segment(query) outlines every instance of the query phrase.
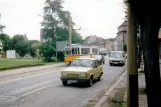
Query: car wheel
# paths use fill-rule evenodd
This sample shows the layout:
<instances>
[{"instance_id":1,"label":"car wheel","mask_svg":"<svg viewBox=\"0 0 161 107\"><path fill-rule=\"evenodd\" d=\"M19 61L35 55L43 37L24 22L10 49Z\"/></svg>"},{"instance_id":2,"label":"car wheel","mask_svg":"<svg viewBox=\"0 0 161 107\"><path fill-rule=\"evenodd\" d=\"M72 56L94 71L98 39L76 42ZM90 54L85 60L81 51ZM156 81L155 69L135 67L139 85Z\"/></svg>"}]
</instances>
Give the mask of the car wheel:
<instances>
[{"instance_id":1,"label":"car wheel","mask_svg":"<svg viewBox=\"0 0 161 107\"><path fill-rule=\"evenodd\" d=\"M104 60L103 63L104 64L105 64Z\"/></svg>"},{"instance_id":2,"label":"car wheel","mask_svg":"<svg viewBox=\"0 0 161 107\"><path fill-rule=\"evenodd\" d=\"M112 66L112 63L110 63L110 66Z\"/></svg>"},{"instance_id":3,"label":"car wheel","mask_svg":"<svg viewBox=\"0 0 161 107\"><path fill-rule=\"evenodd\" d=\"M90 88L93 84L93 80L92 76L89 80L89 82L87 84Z\"/></svg>"},{"instance_id":4,"label":"car wheel","mask_svg":"<svg viewBox=\"0 0 161 107\"><path fill-rule=\"evenodd\" d=\"M62 81L62 83L64 86L67 85L67 81Z\"/></svg>"},{"instance_id":5,"label":"car wheel","mask_svg":"<svg viewBox=\"0 0 161 107\"><path fill-rule=\"evenodd\" d=\"M99 77L96 79L99 81L101 81L102 73L101 73Z\"/></svg>"}]
</instances>

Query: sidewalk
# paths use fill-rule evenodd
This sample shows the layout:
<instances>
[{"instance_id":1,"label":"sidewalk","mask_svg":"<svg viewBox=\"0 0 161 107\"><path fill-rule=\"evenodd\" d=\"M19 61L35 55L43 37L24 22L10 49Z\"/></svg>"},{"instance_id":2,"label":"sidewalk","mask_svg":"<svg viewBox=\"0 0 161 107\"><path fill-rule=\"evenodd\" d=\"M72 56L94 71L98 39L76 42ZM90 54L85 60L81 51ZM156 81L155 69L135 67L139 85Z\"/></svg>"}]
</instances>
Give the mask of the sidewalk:
<instances>
[{"instance_id":1,"label":"sidewalk","mask_svg":"<svg viewBox=\"0 0 161 107\"><path fill-rule=\"evenodd\" d=\"M43 70L51 68L65 66L65 64L63 63L57 63L59 64L55 64L40 66L32 67L22 68L10 70L0 72L0 77L8 76L13 75L25 73L34 71Z\"/></svg>"},{"instance_id":2,"label":"sidewalk","mask_svg":"<svg viewBox=\"0 0 161 107\"><path fill-rule=\"evenodd\" d=\"M118 107L118 106L119 104L116 102L121 102L119 103L124 105L125 106L122 107L126 107L126 103L125 105L127 99L127 72L125 72L122 76L121 80L120 81L118 80L119 81L115 87L106 98L101 104L96 104L95 107ZM139 73L138 79L139 83L139 107L147 107L147 103L146 94L144 93L145 85L145 77L143 73ZM119 106L120 107L121 107L123 106ZM105 94L104 96L106 96Z\"/></svg>"}]
</instances>

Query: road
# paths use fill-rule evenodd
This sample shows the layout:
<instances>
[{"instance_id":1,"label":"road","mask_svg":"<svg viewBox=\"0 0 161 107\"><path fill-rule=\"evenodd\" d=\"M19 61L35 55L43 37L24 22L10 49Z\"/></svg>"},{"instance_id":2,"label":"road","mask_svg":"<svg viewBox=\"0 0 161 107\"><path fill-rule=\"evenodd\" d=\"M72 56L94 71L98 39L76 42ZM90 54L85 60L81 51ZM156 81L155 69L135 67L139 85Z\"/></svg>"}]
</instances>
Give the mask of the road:
<instances>
[{"instance_id":1,"label":"road","mask_svg":"<svg viewBox=\"0 0 161 107\"><path fill-rule=\"evenodd\" d=\"M63 86L60 80L60 71L66 67L59 67L59 69L53 68L46 72L41 73L33 75L28 75L25 77L19 77L9 80L1 82L0 83L0 107L81 107L86 104L89 100L93 99L98 100L102 94L106 93L105 92L119 75L122 74L124 67L114 66L110 67L108 63L105 63L107 64L103 65L104 74L101 81L99 82L94 83L92 87L88 87L74 83L67 86Z\"/></svg>"}]
</instances>

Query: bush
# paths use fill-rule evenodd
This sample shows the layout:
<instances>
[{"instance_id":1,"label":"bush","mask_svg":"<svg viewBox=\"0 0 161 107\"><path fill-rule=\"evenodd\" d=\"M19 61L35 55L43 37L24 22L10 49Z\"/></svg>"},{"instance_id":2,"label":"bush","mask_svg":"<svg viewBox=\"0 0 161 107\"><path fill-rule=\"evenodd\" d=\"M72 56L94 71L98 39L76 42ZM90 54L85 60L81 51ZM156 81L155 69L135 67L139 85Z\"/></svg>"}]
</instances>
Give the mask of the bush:
<instances>
[{"instance_id":1,"label":"bush","mask_svg":"<svg viewBox=\"0 0 161 107\"><path fill-rule=\"evenodd\" d=\"M65 61L64 60L64 52L62 51L58 51L57 54L57 60L61 62Z\"/></svg>"},{"instance_id":2,"label":"bush","mask_svg":"<svg viewBox=\"0 0 161 107\"><path fill-rule=\"evenodd\" d=\"M57 61L56 57L52 57L52 62L57 62Z\"/></svg>"},{"instance_id":3,"label":"bush","mask_svg":"<svg viewBox=\"0 0 161 107\"><path fill-rule=\"evenodd\" d=\"M48 43L44 43L40 48L40 54L42 55L43 59L43 61L48 62L53 62L53 58L51 57L53 57L55 52L55 48L53 47L52 46L50 42L46 42ZM55 61L55 60L54 59L54 61Z\"/></svg>"}]
</instances>

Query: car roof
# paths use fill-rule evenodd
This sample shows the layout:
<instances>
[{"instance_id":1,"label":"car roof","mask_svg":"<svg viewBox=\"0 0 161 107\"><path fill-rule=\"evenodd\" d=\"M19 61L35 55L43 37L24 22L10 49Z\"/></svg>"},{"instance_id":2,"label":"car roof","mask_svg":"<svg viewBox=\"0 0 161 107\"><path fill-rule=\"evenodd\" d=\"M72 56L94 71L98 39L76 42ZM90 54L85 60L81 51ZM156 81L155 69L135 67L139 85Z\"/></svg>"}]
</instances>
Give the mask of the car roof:
<instances>
[{"instance_id":1,"label":"car roof","mask_svg":"<svg viewBox=\"0 0 161 107\"><path fill-rule=\"evenodd\" d=\"M110 51L113 52L118 52L123 53L123 51Z\"/></svg>"},{"instance_id":2,"label":"car roof","mask_svg":"<svg viewBox=\"0 0 161 107\"><path fill-rule=\"evenodd\" d=\"M94 58L75 58L77 59L81 59L92 60L98 60Z\"/></svg>"}]
</instances>

